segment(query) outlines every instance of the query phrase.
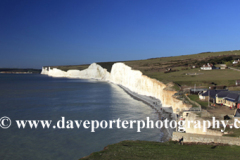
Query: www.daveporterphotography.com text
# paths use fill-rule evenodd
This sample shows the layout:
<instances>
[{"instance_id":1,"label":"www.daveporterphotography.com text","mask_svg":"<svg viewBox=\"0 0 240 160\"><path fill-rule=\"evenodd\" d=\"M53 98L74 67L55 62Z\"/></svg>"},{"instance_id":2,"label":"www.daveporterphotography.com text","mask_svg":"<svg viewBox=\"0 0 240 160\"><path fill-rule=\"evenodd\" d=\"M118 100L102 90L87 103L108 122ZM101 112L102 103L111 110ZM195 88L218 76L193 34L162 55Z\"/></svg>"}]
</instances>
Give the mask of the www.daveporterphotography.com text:
<instances>
[{"instance_id":1,"label":"www.daveporterphotography.com text","mask_svg":"<svg viewBox=\"0 0 240 160\"><path fill-rule=\"evenodd\" d=\"M113 120L100 120L102 121L96 120L68 120L67 121L65 117L61 117L54 126L53 120L15 120L16 124L19 129L23 129L27 128L34 129L40 128L45 129L79 129L81 128L90 130L90 132L96 132L96 129L111 129L115 128L120 129L136 129L136 132L141 132L141 129L151 129L158 128L156 129L166 128L170 128L174 129L176 128L178 132L185 132L187 128L202 129L204 133L209 128L216 129L220 129L223 133L228 125L232 128L239 128L240 122L238 119L235 119L233 124L231 125L228 124L228 121L220 120L216 120L215 117L212 117L212 120L204 120L200 121L198 120L192 121L178 120L180 121L164 119L166 120L152 120L148 117L146 117L146 120L121 120L120 118ZM5 116L0 118L0 127L4 129L9 128L12 124L11 119Z\"/></svg>"}]
</instances>

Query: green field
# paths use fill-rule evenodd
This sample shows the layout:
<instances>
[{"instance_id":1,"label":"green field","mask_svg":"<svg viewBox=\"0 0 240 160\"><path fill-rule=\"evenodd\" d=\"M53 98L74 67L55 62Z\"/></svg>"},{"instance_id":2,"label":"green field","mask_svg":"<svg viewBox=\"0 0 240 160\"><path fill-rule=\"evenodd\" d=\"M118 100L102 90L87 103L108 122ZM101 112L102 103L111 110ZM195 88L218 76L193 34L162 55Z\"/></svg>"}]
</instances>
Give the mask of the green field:
<instances>
[{"instance_id":1,"label":"green field","mask_svg":"<svg viewBox=\"0 0 240 160\"><path fill-rule=\"evenodd\" d=\"M188 95L188 96L191 100L196 102L201 105L202 109L207 109L208 107L208 101L203 101L199 100L199 96L197 95Z\"/></svg>"},{"instance_id":2,"label":"green field","mask_svg":"<svg viewBox=\"0 0 240 160\"><path fill-rule=\"evenodd\" d=\"M222 146L215 144L216 145L197 144L199 145L192 144L188 144L180 145L176 142L171 141L163 143L158 142L144 141L123 141L116 144L110 145L106 147L103 151L93 153L89 156L81 159L90 160L98 160L96 159L110 160L114 159L115 160L126 159L137 160L146 159L157 160L162 159L173 160L177 159L182 160L189 160L193 159L212 160L217 159L215 160L224 159L239 159L239 154L240 146Z\"/></svg>"},{"instance_id":3,"label":"green field","mask_svg":"<svg viewBox=\"0 0 240 160\"><path fill-rule=\"evenodd\" d=\"M230 85L234 85L235 81L235 80L240 79L240 71L239 73L236 71L230 69L220 70L203 71L199 69L190 69L188 70L183 70L176 72L165 73L161 72L160 73L152 72L146 72L145 74L150 77L154 78L158 80L166 83L171 81L177 83L181 85L194 86L194 84L198 85L199 86L210 86L210 83L213 82L217 84L218 85L224 85L228 86ZM200 75L186 75L186 73L195 73Z\"/></svg>"}]
</instances>

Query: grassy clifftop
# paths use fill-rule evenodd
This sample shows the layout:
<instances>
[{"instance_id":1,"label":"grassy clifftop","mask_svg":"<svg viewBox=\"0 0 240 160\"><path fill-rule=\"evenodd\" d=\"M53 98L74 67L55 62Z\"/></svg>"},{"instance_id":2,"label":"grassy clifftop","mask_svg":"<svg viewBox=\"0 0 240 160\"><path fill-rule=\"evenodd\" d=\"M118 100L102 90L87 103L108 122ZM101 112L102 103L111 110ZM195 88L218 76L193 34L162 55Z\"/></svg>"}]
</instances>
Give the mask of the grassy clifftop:
<instances>
[{"instance_id":1,"label":"grassy clifftop","mask_svg":"<svg viewBox=\"0 0 240 160\"><path fill-rule=\"evenodd\" d=\"M193 85L195 84L199 85L208 86L210 82L214 82L218 85L233 85L235 80L240 78L240 74L238 72L230 70L221 70L203 71L199 69L203 64L210 63L216 64L223 63L236 59L240 58L240 51L238 50L236 51L212 52L201 53L197 54L169 57L156 58L144 60L134 61L129 61L124 63L137 70L141 70L144 74L152 78L154 78L165 83L172 82L182 85ZM171 72L167 72L170 68ZM195 66L195 68L192 67Z\"/></svg>"},{"instance_id":2,"label":"grassy clifftop","mask_svg":"<svg viewBox=\"0 0 240 160\"><path fill-rule=\"evenodd\" d=\"M239 155L238 152L240 148L239 146L231 146L225 145L225 146L214 144L215 145L197 144L199 145L189 143L189 144L180 145L176 142L171 141L163 143L158 142L142 141L123 141L116 144L110 145L106 147L103 151L93 153L89 156L83 158L81 159L88 160L93 160L102 159L107 160L107 159L111 160L112 159L116 160L125 159L134 159L138 160L145 159L157 160L162 159L174 160L177 159L181 160L194 159L205 159L203 160L209 159L213 160L214 159L239 159Z\"/></svg>"},{"instance_id":3,"label":"grassy clifftop","mask_svg":"<svg viewBox=\"0 0 240 160\"><path fill-rule=\"evenodd\" d=\"M224 70L220 70L204 71L200 70L200 68L203 64L210 63L217 64L229 62L236 59L240 59L240 50L233 51L213 52L206 52L197 54L177 56L171 57L166 57L154 58L143 60L125 61L124 63L129 66L136 70L140 70L143 74L155 79L156 79L165 83L173 82L180 85L192 86L195 84L198 86L203 86L208 87L213 82L218 85L225 85L227 86L234 85L235 80L240 79L240 72L228 69ZM53 66L65 71L71 69L77 69L81 70L85 69L90 65L74 65L70 66ZM104 69L105 67L110 73L112 66L116 62L100 62L96 64L100 64Z\"/></svg>"}]
</instances>

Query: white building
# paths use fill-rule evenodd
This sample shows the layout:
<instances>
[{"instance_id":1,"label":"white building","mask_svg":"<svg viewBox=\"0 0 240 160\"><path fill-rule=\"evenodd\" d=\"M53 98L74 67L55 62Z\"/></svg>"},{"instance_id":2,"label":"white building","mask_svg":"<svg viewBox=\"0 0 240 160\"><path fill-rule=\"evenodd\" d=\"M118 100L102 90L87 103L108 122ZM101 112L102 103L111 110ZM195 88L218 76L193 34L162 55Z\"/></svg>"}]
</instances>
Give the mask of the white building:
<instances>
[{"instance_id":1,"label":"white building","mask_svg":"<svg viewBox=\"0 0 240 160\"><path fill-rule=\"evenodd\" d=\"M204 65L199 69L204 70L212 70L213 68L213 64L206 63L208 64Z\"/></svg>"},{"instance_id":2,"label":"white building","mask_svg":"<svg viewBox=\"0 0 240 160\"><path fill-rule=\"evenodd\" d=\"M239 63L239 58L238 60L235 60L231 63L235 64Z\"/></svg>"}]
</instances>

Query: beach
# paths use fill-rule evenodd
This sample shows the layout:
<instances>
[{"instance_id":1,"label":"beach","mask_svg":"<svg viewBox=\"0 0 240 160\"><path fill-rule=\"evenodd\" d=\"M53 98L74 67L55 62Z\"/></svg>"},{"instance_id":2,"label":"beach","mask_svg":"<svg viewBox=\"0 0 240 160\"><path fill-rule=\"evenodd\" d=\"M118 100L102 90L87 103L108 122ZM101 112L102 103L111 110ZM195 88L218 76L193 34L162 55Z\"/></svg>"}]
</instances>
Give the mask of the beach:
<instances>
[{"instance_id":1,"label":"beach","mask_svg":"<svg viewBox=\"0 0 240 160\"><path fill-rule=\"evenodd\" d=\"M176 120L176 116L175 114L170 107L163 107L160 100L157 99L153 97L138 94L134 92L133 92L127 88L121 85L117 85L121 88L133 98L137 100L141 101L149 106L153 109L155 110L155 112L158 116L158 120L163 120L168 119L168 121L175 120ZM161 134L160 135L160 141L163 142L167 141L172 138L172 134L174 130L174 129L169 128L165 128L164 125L163 126L160 130ZM168 125L169 127L169 124Z\"/></svg>"}]
</instances>

